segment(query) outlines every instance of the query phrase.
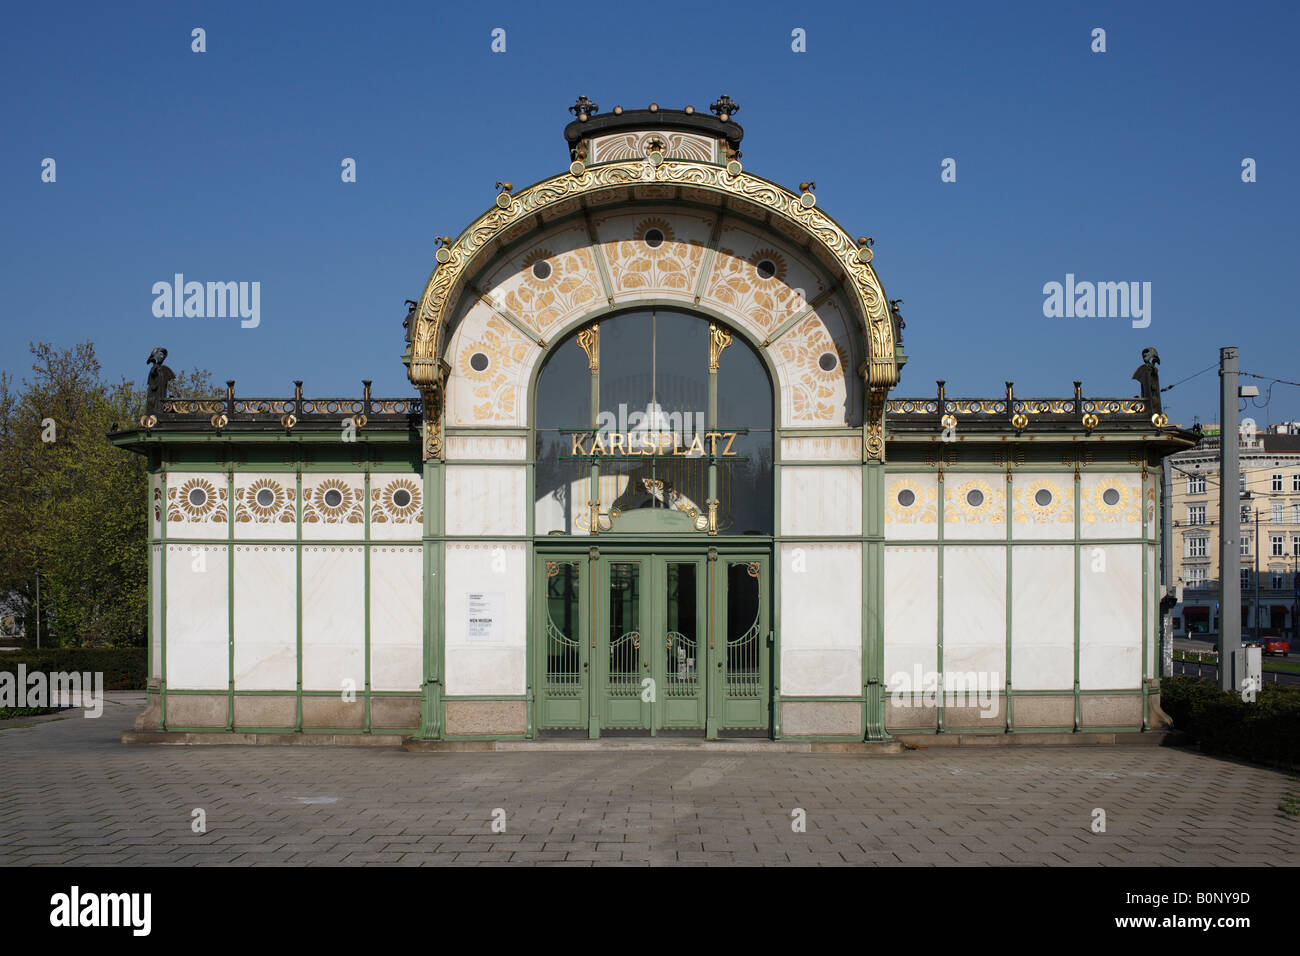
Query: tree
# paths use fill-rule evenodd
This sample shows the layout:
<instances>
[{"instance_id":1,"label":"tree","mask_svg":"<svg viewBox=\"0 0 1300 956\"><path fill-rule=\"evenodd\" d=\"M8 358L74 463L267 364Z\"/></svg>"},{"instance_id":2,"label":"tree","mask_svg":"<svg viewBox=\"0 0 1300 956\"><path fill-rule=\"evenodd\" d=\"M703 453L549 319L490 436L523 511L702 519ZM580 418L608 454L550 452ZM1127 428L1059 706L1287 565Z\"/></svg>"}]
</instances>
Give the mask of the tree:
<instances>
[{"instance_id":1,"label":"tree","mask_svg":"<svg viewBox=\"0 0 1300 956\"><path fill-rule=\"evenodd\" d=\"M0 373L0 594L16 595L25 612L27 641L34 644L36 575L40 573L42 645L142 646L148 637L148 478L145 459L111 446L106 436L115 425L128 428L143 408L145 388L127 380L105 381L92 343L83 343L61 351L46 343L31 345L33 378L16 391L11 377ZM173 391L211 394L210 373L196 370L177 377Z\"/></svg>"}]
</instances>

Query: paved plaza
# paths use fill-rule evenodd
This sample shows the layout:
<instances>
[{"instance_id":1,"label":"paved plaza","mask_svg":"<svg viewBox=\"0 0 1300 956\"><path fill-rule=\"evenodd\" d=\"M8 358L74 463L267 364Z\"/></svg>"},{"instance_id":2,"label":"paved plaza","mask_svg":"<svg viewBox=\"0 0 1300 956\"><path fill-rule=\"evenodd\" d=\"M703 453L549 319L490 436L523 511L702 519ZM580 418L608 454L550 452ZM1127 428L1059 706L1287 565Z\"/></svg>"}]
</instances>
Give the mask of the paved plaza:
<instances>
[{"instance_id":1,"label":"paved plaza","mask_svg":"<svg viewBox=\"0 0 1300 956\"><path fill-rule=\"evenodd\" d=\"M1300 783L1286 774L1170 747L1024 747L920 749L894 756L770 753L653 752L415 753L376 747L124 746L118 740L144 706L141 694L110 694L101 719L84 719L79 711L35 722L12 722L0 729L0 865L194 865L649 864L1294 865L1300 857L1300 822L1276 809L1285 794L1300 794ZM203 810L207 832L193 833L194 810ZM1093 832L1096 808L1105 811L1105 832Z\"/></svg>"}]
</instances>

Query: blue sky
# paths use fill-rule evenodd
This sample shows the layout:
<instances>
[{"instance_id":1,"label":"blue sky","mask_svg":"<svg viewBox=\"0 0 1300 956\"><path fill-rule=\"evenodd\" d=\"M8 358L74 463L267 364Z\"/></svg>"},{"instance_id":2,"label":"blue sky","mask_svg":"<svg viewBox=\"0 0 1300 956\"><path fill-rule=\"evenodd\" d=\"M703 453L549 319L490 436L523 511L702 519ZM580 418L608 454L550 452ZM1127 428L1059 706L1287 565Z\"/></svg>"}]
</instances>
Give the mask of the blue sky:
<instances>
[{"instance_id":1,"label":"blue sky","mask_svg":"<svg viewBox=\"0 0 1300 956\"><path fill-rule=\"evenodd\" d=\"M0 251L5 296L0 316L0 370L26 374L28 341L95 342L108 373L142 379L151 347L165 344L174 368L204 367L245 395L287 395L300 377L308 395L354 395L368 377L379 395L408 394L401 355L403 299L418 297L434 264L435 235L456 234L491 203L497 179L524 185L563 171L569 160L561 132L579 92L609 108L707 106L724 91L740 104L745 169L791 187L815 179L819 204L855 235L875 236L875 265L889 297L905 299L907 365L897 395L929 395L942 377L951 396L999 396L1010 378L1022 396L1068 396L1079 378L1087 395L1132 395L1142 347L1158 347L1166 386L1216 363L1220 345L1238 345L1243 369L1300 382L1292 286L1298 269L1297 6L1280 3L1042 4L660 3L588 11L540 4L244 3L35 4L9 7L0 41L4 149L0 153ZM155 318L151 286L180 272L192 279L261 281L261 326L243 330L237 320ZM1138 330L1126 319L1044 318L1042 285L1070 274L1079 280L1151 282L1151 326ZM1172 420L1215 421L1219 378L1212 370L1165 394ZM1300 418L1300 387L1276 386L1270 406L1247 411L1261 422ZM357 159L357 183L340 182L342 158ZM1242 158L1257 160L1258 182L1241 182ZM207 53L191 53L192 28L206 29ZM492 29L506 29L506 53L490 52ZM41 183L43 158L56 159L57 182ZM1107 52L1090 51L1093 28L1106 29ZM806 30L807 53L791 52L792 29ZM940 182L945 157L957 160L957 182Z\"/></svg>"}]
</instances>

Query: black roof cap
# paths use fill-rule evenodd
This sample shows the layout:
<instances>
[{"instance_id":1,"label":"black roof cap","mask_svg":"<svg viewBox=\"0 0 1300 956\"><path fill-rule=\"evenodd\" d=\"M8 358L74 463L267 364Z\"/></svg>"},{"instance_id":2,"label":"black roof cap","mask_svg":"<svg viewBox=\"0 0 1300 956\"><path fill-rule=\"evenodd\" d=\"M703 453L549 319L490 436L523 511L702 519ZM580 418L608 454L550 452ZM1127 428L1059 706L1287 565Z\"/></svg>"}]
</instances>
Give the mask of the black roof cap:
<instances>
[{"instance_id":1,"label":"black roof cap","mask_svg":"<svg viewBox=\"0 0 1300 956\"><path fill-rule=\"evenodd\" d=\"M585 138L622 132L652 129L668 129L697 133L716 138L725 138L732 149L738 149L744 134L743 128L733 121L724 122L716 116L696 111L688 113L684 110L660 109L624 110L620 113L610 112L590 116L587 120L574 120L565 127L564 134L570 149Z\"/></svg>"}]
</instances>

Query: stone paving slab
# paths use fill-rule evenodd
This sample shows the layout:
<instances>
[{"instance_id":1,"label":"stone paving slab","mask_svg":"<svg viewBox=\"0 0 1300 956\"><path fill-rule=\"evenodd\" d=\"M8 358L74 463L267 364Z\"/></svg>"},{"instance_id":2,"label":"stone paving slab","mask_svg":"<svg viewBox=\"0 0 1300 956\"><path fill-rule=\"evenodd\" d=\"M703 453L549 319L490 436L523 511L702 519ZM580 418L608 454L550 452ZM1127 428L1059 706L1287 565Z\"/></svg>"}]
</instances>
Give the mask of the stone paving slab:
<instances>
[{"instance_id":1,"label":"stone paving slab","mask_svg":"<svg viewBox=\"0 0 1300 956\"><path fill-rule=\"evenodd\" d=\"M142 695L108 695L103 717L92 720L70 711L61 719L0 730L0 865L386 865L887 865L1282 866L1300 862L1300 822L1277 811L1283 794L1300 792L1300 783L1286 774L1172 747L938 747L892 755L698 751L544 751L409 753L396 748L136 747L118 742L144 704ZM206 812L206 833L190 829L195 808ZM1092 832L1094 809L1106 811L1106 832Z\"/></svg>"}]
</instances>

